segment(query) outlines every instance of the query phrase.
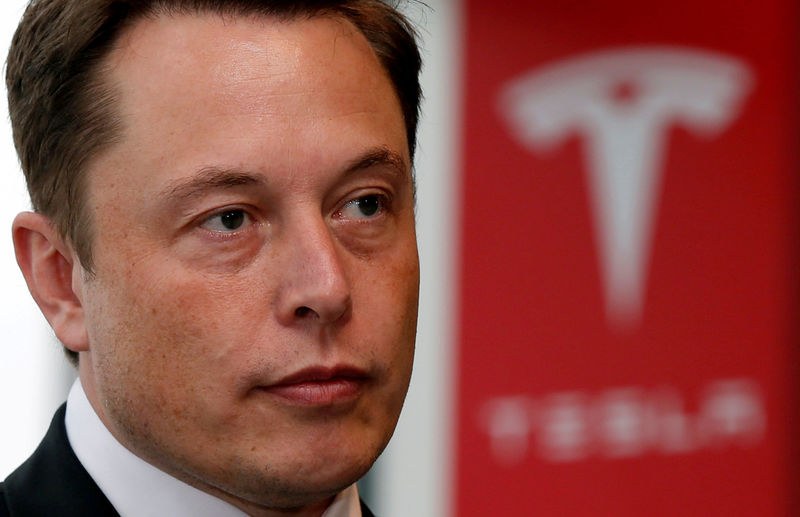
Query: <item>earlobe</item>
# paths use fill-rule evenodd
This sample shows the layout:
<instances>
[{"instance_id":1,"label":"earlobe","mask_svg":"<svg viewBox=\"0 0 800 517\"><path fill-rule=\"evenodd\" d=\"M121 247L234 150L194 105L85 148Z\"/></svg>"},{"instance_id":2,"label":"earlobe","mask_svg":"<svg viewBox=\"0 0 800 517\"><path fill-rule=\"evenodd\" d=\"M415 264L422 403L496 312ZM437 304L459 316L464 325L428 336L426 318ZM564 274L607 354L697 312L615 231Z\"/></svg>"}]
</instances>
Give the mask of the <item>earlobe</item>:
<instances>
[{"instance_id":1,"label":"earlobe","mask_svg":"<svg viewBox=\"0 0 800 517\"><path fill-rule=\"evenodd\" d=\"M88 350L88 339L85 325L83 309L79 294L75 292L73 284L73 273L81 274L73 270L81 267L70 246L65 243L48 218L38 213L22 212L15 218L12 229L16 258L33 298L50 324L59 340L70 350L80 352Z\"/></svg>"}]
</instances>

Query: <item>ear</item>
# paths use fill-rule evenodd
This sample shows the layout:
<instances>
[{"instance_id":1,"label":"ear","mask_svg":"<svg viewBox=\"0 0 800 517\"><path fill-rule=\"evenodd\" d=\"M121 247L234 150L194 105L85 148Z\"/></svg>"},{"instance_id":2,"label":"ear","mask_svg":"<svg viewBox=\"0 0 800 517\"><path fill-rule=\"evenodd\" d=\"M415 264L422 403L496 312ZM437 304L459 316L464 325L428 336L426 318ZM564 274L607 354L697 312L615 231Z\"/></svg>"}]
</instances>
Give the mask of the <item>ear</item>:
<instances>
[{"instance_id":1,"label":"ear","mask_svg":"<svg viewBox=\"0 0 800 517\"><path fill-rule=\"evenodd\" d=\"M71 247L66 244L47 217L37 213L23 212L16 217L13 223L12 232L16 258L32 296L59 339L68 349L77 352L88 351L88 338L85 325L80 289L81 285L81 265ZM73 277L76 281L73 286Z\"/></svg>"}]
</instances>

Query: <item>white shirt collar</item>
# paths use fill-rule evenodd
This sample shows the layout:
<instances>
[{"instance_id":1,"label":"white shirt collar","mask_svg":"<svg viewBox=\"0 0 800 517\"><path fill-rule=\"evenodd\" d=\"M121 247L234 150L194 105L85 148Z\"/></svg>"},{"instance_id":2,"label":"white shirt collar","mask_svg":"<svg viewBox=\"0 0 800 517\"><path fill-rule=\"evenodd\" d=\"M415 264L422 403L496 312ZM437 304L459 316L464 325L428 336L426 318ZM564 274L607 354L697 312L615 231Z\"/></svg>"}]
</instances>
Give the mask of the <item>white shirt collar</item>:
<instances>
[{"instance_id":1,"label":"white shirt collar","mask_svg":"<svg viewBox=\"0 0 800 517\"><path fill-rule=\"evenodd\" d=\"M159 517L167 515L174 517L248 517L241 510L224 501L191 486L169 475L141 459L119 443L107 429L92 408L78 378L73 385L68 395L65 422L68 439L73 450L83 466L122 517ZM360 503L357 488L354 484L338 494L321 517L361 517Z\"/></svg>"}]
</instances>

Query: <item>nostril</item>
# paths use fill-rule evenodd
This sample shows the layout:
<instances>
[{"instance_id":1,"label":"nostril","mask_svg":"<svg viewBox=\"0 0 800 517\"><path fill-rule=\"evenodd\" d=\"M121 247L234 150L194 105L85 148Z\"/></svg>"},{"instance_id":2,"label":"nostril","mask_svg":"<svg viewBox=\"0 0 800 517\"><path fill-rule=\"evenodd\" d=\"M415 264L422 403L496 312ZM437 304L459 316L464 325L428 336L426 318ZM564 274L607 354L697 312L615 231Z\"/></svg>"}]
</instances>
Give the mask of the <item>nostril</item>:
<instances>
[{"instance_id":1,"label":"nostril","mask_svg":"<svg viewBox=\"0 0 800 517\"><path fill-rule=\"evenodd\" d=\"M310 307L303 306L298 308L295 311L295 316L299 318L302 318L308 315L311 311Z\"/></svg>"}]
</instances>

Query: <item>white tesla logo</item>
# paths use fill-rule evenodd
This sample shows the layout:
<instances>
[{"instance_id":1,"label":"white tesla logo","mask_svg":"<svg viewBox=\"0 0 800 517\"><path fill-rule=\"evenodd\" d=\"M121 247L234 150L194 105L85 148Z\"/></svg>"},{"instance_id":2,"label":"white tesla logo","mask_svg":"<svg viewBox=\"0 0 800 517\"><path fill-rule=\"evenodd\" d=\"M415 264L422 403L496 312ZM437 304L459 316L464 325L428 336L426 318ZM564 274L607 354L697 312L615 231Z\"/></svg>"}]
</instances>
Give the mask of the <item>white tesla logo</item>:
<instances>
[{"instance_id":1,"label":"white tesla logo","mask_svg":"<svg viewBox=\"0 0 800 517\"><path fill-rule=\"evenodd\" d=\"M628 47L589 54L546 66L511 82L501 93L501 107L516 137L535 152L554 147L571 134L580 134L584 141L595 220L595 233L602 248L599 254L603 273L608 321L618 327L629 328L638 322L642 311L647 266L668 130L671 125L679 125L702 137L711 137L722 131L738 116L742 102L751 89L752 78L746 66L735 59L710 52L668 47Z\"/></svg>"}]
</instances>

